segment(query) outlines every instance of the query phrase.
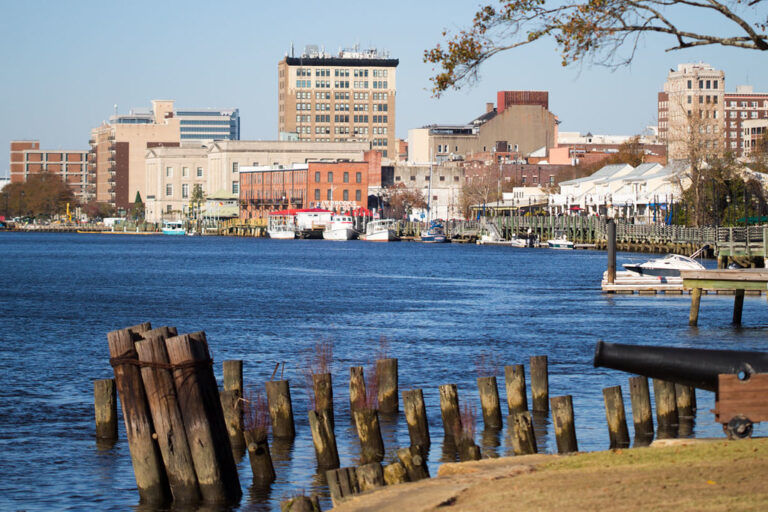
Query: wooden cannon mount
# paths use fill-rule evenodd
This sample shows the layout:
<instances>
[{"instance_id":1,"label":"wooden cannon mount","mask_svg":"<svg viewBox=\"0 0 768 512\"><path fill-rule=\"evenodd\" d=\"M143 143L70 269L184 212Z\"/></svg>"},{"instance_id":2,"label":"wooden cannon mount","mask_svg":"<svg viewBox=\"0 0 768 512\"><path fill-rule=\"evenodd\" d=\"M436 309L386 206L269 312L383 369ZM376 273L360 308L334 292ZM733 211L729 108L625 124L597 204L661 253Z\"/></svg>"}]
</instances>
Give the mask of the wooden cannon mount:
<instances>
[{"instance_id":1,"label":"wooden cannon mount","mask_svg":"<svg viewBox=\"0 0 768 512\"><path fill-rule=\"evenodd\" d=\"M717 422L722 424L724 430L729 439L739 439L751 437L754 423L768 420L768 373L760 373L750 374L742 371L740 374L719 374L715 407L712 411Z\"/></svg>"}]
</instances>

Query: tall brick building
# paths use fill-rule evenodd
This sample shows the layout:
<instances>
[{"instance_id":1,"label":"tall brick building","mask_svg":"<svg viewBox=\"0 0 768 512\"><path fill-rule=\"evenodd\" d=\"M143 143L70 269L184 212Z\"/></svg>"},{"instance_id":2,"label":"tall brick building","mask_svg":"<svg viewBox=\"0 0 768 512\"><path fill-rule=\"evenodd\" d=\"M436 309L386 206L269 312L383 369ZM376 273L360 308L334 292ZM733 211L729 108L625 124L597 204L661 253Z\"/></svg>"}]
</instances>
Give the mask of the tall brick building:
<instances>
[{"instance_id":1,"label":"tall brick building","mask_svg":"<svg viewBox=\"0 0 768 512\"><path fill-rule=\"evenodd\" d=\"M95 175L88 172L87 158L88 150L58 150L41 149L39 141L34 140L26 141L10 141L10 182L15 183L25 182L30 175L46 172L59 176L63 182L69 186L77 199L83 203L89 201L95 193Z\"/></svg>"}]
</instances>

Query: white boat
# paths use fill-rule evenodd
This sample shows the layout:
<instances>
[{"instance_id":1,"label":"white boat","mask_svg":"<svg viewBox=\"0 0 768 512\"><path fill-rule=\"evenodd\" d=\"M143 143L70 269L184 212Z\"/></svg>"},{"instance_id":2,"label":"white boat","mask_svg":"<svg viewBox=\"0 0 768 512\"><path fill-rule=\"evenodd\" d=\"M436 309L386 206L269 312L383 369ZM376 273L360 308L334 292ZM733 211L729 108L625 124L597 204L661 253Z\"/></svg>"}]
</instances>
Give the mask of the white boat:
<instances>
[{"instance_id":1,"label":"white boat","mask_svg":"<svg viewBox=\"0 0 768 512\"><path fill-rule=\"evenodd\" d=\"M326 226L323 232L323 239L327 240L340 241L352 240L356 234L352 217L344 215L334 215Z\"/></svg>"},{"instance_id":2,"label":"white boat","mask_svg":"<svg viewBox=\"0 0 768 512\"><path fill-rule=\"evenodd\" d=\"M396 235L394 229L395 220L390 219L370 221L366 227L366 233L360 235L360 239L365 241L386 242L399 240Z\"/></svg>"},{"instance_id":3,"label":"white boat","mask_svg":"<svg viewBox=\"0 0 768 512\"><path fill-rule=\"evenodd\" d=\"M662 258L655 258L640 264L628 263L622 264L625 269L637 276L672 277L680 277L680 270L705 270L705 267L693 258L676 254L670 254Z\"/></svg>"},{"instance_id":4,"label":"white boat","mask_svg":"<svg viewBox=\"0 0 768 512\"><path fill-rule=\"evenodd\" d=\"M547 241L548 247L552 249L573 249L574 245L572 241L567 240L567 238L563 235L554 238Z\"/></svg>"},{"instance_id":5,"label":"white boat","mask_svg":"<svg viewBox=\"0 0 768 512\"><path fill-rule=\"evenodd\" d=\"M509 240L500 239L497 237L490 234L484 234L477 240L476 245L493 245L506 246L520 248L524 248L528 246L528 241L524 239L514 236Z\"/></svg>"},{"instance_id":6,"label":"white boat","mask_svg":"<svg viewBox=\"0 0 768 512\"><path fill-rule=\"evenodd\" d=\"M166 235L185 235L186 233L183 222L179 220L179 221L163 221L162 233Z\"/></svg>"},{"instance_id":7,"label":"white boat","mask_svg":"<svg viewBox=\"0 0 768 512\"><path fill-rule=\"evenodd\" d=\"M270 214L268 221L268 225L267 232L269 237L273 239L294 239L296 235L296 228L293 215L278 215Z\"/></svg>"}]
</instances>

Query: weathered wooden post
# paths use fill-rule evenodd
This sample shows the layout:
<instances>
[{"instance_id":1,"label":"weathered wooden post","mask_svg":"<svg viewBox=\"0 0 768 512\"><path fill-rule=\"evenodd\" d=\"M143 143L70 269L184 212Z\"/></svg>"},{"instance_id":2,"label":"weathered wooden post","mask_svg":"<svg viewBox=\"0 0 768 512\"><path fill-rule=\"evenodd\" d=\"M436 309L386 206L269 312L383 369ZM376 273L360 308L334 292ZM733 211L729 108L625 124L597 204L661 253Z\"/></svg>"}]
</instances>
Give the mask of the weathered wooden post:
<instances>
[{"instance_id":1,"label":"weathered wooden post","mask_svg":"<svg viewBox=\"0 0 768 512\"><path fill-rule=\"evenodd\" d=\"M318 465L320 468L331 469L335 469L339 467L339 459L333 426L326 410L310 410L308 413L311 432Z\"/></svg>"},{"instance_id":2,"label":"weathered wooden post","mask_svg":"<svg viewBox=\"0 0 768 512\"><path fill-rule=\"evenodd\" d=\"M361 447L360 455L362 464L373 462L381 462L384 457L384 446L381 434L378 411L372 408L356 409L353 414Z\"/></svg>"},{"instance_id":3,"label":"weathered wooden post","mask_svg":"<svg viewBox=\"0 0 768 512\"><path fill-rule=\"evenodd\" d=\"M412 447L401 448L397 450L397 455L400 462L404 467L409 481L415 481L431 477L430 476L425 459L419 447L411 446Z\"/></svg>"},{"instance_id":4,"label":"weathered wooden post","mask_svg":"<svg viewBox=\"0 0 768 512\"><path fill-rule=\"evenodd\" d=\"M457 389L456 384L439 385L441 414L443 422L445 437L453 439L457 442L462 430Z\"/></svg>"},{"instance_id":5,"label":"weathered wooden post","mask_svg":"<svg viewBox=\"0 0 768 512\"><path fill-rule=\"evenodd\" d=\"M326 476L332 501L334 507L340 504L343 499L359 493L359 488L356 473L356 468L351 467L326 471Z\"/></svg>"},{"instance_id":6,"label":"weathered wooden post","mask_svg":"<svg viewBox=\"0 0 768 512\"><path fill-rule=\"evenodd\" d=\"M536 441L530 411L519 411L508 416L508 423L511 428L511 437L513 449L515 455L524 455L537 453Z\"/></svg>"},{"instance_id":7,"label":"weathered wooden post","mask_svg":"<svg viewBox=\"0 0 768 512\"><path fill-rule=\"evenodd\" d=\"M224 418L205 333L198 332L169 338L165 341L170 363L174 366L173 375L186 432L203 500L207 502L236 502L242 495L238 475Z\"/></svg>"},{"instance_id":8,"label":"weathered wooden post","mask_svg":"<svg viewBox=\"0 0 768 512\"><path fill-rule=\"evenodd\" d=\"M526 391L524 365L513 365L509 366L505 366L505 382L509 414L512 415L517 412L527 411L528 407Z\"/></svg>"},{"instance_id":9,"label":"weathered wooden post","mask_svg":"<svg viewBox=\"0 0 768 512\"><path fill-rule=\"evenodd\" d=\"M574 417L572 399L570 395L551 397L552 415L558 449L558 453L568 453L578 451L575 429Z\"/></svg>"},{"instance_id":10,"label":"weathered wooden post","mask_svg":"<svg viewBox=\"0 0 768 512\"><path fill-rule=\"evenodd\" d=\"M383 472L384 480L386 485L396 485L407 481L407 473L403 463L399 462L394 462L384 467Z\"/></svg>"},{"instance_id":11,"label":"weathered wooden post","mask_svg":"<svg viewBox=\"0 0 768 512\"><path fill-rule=\"evenodd\" d=\"M734 292L734 307L733 311L732 324L737 326L741 325L742 321L742 315L744 299L745 291L744 289L735 289Z\"/></svg>"},{"instance_id":12,"label":"weathered wooden post","mask_svg":"<svg viewBox=\"0 0 768 512\"><path fill-rule=\"evenodd\" d=\"M411 445L418 446L430 446L430 437L423 394L421 389L415 389L413 390L407 390L403 391L403 399L404 409Z\"/></svg>"},{"instance_id":13,"label":"weathered wooden post","mask_svg":"<svg viewBox=\"0 0 768 512\"><path fill-rule=\"evenodd\" d=\"M462 437L458 443L458 449L459 459L461 462L481 460L481 452L480 448L471 437Z\"/></svg>"},{"instance_id":14,"label":"weathered wooden post","mask_svg":"<svg viewBox=\"0 0 768 512\"><path fill-rule=\"evenodd\" d=\"M328 417L331 427L334 428L335 424L333 406L333 400L332 377L330 373L323 373L319 374L312 374L313 388L315 403L315 411L322 413Z\"/></svg>"},{"instance_id":15,"label":"weathered wooden post","mask_svg":"<svg viewBox=\"0 0 768 512\"><path fill-rule=\"evenodd\" d=\"M98 440L116 440L118 436L117 413L117 395L115 379L103 379L94 381L94 400L95 414L96 436Z\"/></svg>"},{"instance_id":16,"label":"weathered wooden post","mask_svg":"<svg viewBox=\"0 0 768 512\"><path fill-rule=\"evenodd\" d=\"M486 429L495 429L497 430L502 428L502 420L496 376L488 376L486 377L479 377L477 381L485 430Z\"/></svg>"},{"instance_id":17,"label":"weathered wooden post","mask_svg":"<svg viewBox=\"0 0 768 512\"><path fill-rule=\"evenodd\" d=\"M656 411L658 431L658 439L675 438L677 428L679 423L676 399L675 385L676 384L658 379L653 379L653 387L656 406Z\"/></svg>"},{"instance_id":18,"label":"weathered wooden post","mask_svg":"<svg viewBox=\"0 0 768 512\"><path fill-rule=\"evenodd\" d=\"M606 413L606 417L609 433L610 449L626 448L629 447L630 443L621 388L620 385L603 389L603 393Z\"/></svg>"},{"instance_id":19,"label":"weathered wooden post","mask_svg":"<svg viewBox=\"0 0 768 512\"><path fill-rule=\"evenodd\" d=\"M610 218L607 223L607 248L608 256L607 279L608 284L614 284L616 276L616 225L614 219Z\"/></svg>"},{"instance_id":20,"label":"weathered wooden post","mask_svg":"<svg viewBox=\"0 0 768 512\"><path fill-rule=\"evenodd\" d=\"M548 366L548 360L547 356L533 356L530 358L531 388L533 410L540 412L549 412L549 406Z\"/></svg>"},{"instance_id":21,"label":"weathered wooden post","mask_svg":"<svg viewBox=\"0 0 768 512\"><path fill-rule=\"evenodd\" d=\"M385 485L382 464L378 462L367 463L356 468L356 475L360 492L363 492L381 487Z\"/></svg>"},{"instance_id":22,"label":"weathered wooden post","mask_svg":"<svg viewBox=\"0 0 768 512\"><path fill-rule=\"evenodd\" d=\"M243 360L225 360L223 363L223 389L220 393L221 401L228 433L233 447L242 447L246 443L243 434Z\"/></svg>"},{"instance_id":23,"label":"weathered wooden post","mask_svg":"<svg viewBox=\"0 0 768 512\"><path fill-rule=\"evenodd\" d=\"M223 388L227 390L232 390L236 389L240 391L240 395L243 396L243 360L225 360L223 363Z\"/></svg>"},{"instance_id":24,"label":"weathered wooden post","mask_svg":"<svg viewBox=\"0 0 768 512\"><path fill-rule=\"evenodd\" d=\"M689 315L689 326L697 326L698 319L699 313L702 290L701 288L693 288L691 291L691 303Z\"/></svg>"},{"instance_id":25,"label":"weathered wooden post","mask_svg":"<svg viewBox=\"0 0 768 512\"><path fill-rule=\"evenodd\" d=\"M177 335L176 328L163 327L142 333L143 339L135 342L135 346L140 362L149 364L141 368L143 382L153 420L157 440L160 448L174 501L192 503L200 501L201 495L187 438L169 361L165 341L168 337Z\"/></svg>"},{"instance_id":26,"label":"weathered wooden post","mask_svg":"<svg viewBox=\"0 0 768 512\"><path fill-rule=\"evenodd\" d=\"M678 384L675 384L675 390L676 404L679 417L693 417L693 396L695 396L695 388Z\"/></svg>"},{"instance_id":27,"label":"weathered wooden post","mask_svg":"<svg viewBox=\"0 0 768 512\"><path fill-rule=\"evenodd\" d=\"M350 406L350 411L352 413L359 408L364 408L366 401L366 389L364 375L364 371L362 366L350 367L350 380L349 384Z\"/></svg>"},{"instance_id":28,"label":"weathered wooden post","mask_svg":"<svg viewBox=\"0 0 768 512\"><path fill-rule=\"evenodd\" d=\"M398 397L398 360L393 358L381 359L376 361L376 376L378 383L378 393L379 411L384 414L393 414L399 412Z\"/></svg>"},{"instance_id":29,"label":"weathered wooden post","mask_svg":"<svg viewBox=\"0 0 768 512\"><path fill-rule=\"evenodd\" d=\"M654 429L648 381L647 377L641 376L629 377L630 396L635 434L634 446L647 446L653 438L654 434Z\"/></svg>"},{"instance_id":30,"label":"weathered wooden post","mask_svg":"<svg viewBox=\"0 0 768 512\"><path fill-rule=\"evenodd\" d=\"M267 432L265 428L256 428L244 430L244 438L249 456L249 460L252 471L253 481L259 486L263 486L271 483L276 479L276 475L272 461L268 440Z\"/></svg>"},{"instance_id":31,"label":"weathered wooden post","mask_svg":"<svg viewBox=\"0 0 768 512\"><path fill-rule=\"evenodd\" d=\"M138 356L133 342L140 339L139 333L149 330L151 326L148 323L111 332L107 334L110 356L110 362L114 370L116 387L118 391L138 490L141 502L152 503L166 503L172 498L159 447L153 438L154 428L138 364Z\"/></svg>"},{"instance_id":32,"label":"weathered wooden post","mask_svg":"<svg viewBox=\"0 0 768 512\"><path fill-rule=\"evenodd\" d=\"M319 505L319 501L317 496L308 497L306 496L298 496L282 501L280 504L280 512L321 512L321 509Z\"/></svg>"},{"instance_id":33,"label":"weathered wooden post","mask_svg":"<svg viewBox=\"0 0 768 512\"><path fill-rule=\"evenodd\" d=\"M281 380L279 381L267 381L265 384L272 427L273 436L288 439L295 439L295 428L289 384L288 380Z\"/></svg>"}]
</instances>

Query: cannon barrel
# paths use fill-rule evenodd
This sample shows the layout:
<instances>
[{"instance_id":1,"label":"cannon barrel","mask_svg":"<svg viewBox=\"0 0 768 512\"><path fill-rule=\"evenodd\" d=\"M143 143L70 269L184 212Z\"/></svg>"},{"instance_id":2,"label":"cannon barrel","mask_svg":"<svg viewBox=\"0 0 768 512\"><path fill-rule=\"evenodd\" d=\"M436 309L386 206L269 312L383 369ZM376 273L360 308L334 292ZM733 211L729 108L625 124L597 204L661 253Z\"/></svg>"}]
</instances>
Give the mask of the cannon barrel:
<instances>
[{"instance_id":1,"label":"cannon barrel","mask_svg":"<svg viewBox=\"0 0 768 512\"><path fill-rule=\"evenodd\" d=\"M759 352L660 347L609 343L598 341L595 349L594 366L614 369L711 391L717 391L718 381L718 374L737 374L744 380L756 373L768 373L768 353Z\"/></svg>"}]
</instances>

